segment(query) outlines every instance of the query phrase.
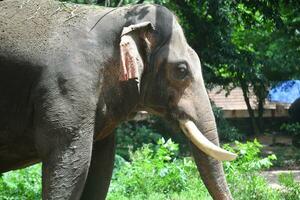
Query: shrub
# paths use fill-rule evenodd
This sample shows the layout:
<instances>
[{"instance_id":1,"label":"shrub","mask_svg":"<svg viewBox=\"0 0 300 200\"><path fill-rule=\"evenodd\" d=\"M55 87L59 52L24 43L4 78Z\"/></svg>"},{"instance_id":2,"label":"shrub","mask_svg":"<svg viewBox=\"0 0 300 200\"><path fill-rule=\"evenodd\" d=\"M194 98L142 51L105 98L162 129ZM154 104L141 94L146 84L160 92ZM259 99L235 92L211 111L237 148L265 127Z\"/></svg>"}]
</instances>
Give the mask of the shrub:
<instances>
[{"instance_id":1,"label":"shrub","mask_svg":"<svg viewBox=\"0 0 300 200\"><path fill-rule=\"evenodd\" d=\"M300 123L298 122L294 123L286 123L282 124L280 128L281 130L286 132L291 135L294 136L300 135Z\"/></svg>"},{"instance_id":2,"label":"shrub","mask_svg":"<svg viewBox=\"0 0 300 200\"><path fill-rule=\"evenodd\" d=\"M282 124L280 128L281 130L286 132L287 133L292 136L292 141L294 146L299 147L300 147L300 123L298 122L294 123L286 123Z\"/></svg>"},{"instance_id":3,"label":"shrub","mask_svg":"<svg viewBox=\"0 0 300 200\"><path fill-rule=\"evenodd\" d=\"M245 173L256 172L263 169L267 169L271 167L273 162L271 161L276 160L276 156L273 154L268 156L264 158L261 158L260 152L261 152L262 145L255 139L253 142L249 142L243 143L236 141L235 142L235 146L233 147L227 144L223 146L226 149L237 154L239 156L238 157L235 161L231 162L224 162L225 171L229 173L233 173L237 171Z\"/></svg>"},{"instance_id":4,"label":"shrub","mask_svg":"<svg viewBox=\"0 0 300 200\"><path fill-rule=\"evenodd\" d=\"M155 144L162 137L168 139L172 137L172 140L181 145L179 153L181 155L190 155L189 147L184 134L179 131L181 130L173 130L169 124L161 118L154 116L150 116L146 119L141 121L131 121L125 122L118 126L115 131L116 136L117 150L117 154L123 157L124 159L129 160L129 152L134 151L139 148L144 144Z\"/></svg>"},{"instance_id":5,"label":"shrub","mask_svg":"<svg viewBox=\"0 0 300 200\"><path fill-rule=\"evenodd\" d=\"M154 194L160 194L167 198L170 194L179 193L186 189L189 185L189 181L195 176L193 176L197 171L195 166L190 158L177 159L176 156L179 150L178 145L169 140L160 139L156 145L151 144L145 145L135 152L131 154L131 163L127 162L115 173L115 177L110 190L112 199L116 199L116 194L118 199L122 197L132 199L137 197L144 198L151 196ZM206 195L207 191L204 195Z\"/></svg>"},{"instance_id":6,"label":"shrub","mask_svg":"<svg viewBox=\"0 0 300 200\"><path fill-rule=\"evenodd\" d=\"M0 178L0 199L5 200L37 200L41 199L41 165L39 164L24 169L8 172L3 174Z\"/></svg>"},{"instance_id":7,"label":"shrub","mask_svg":"<svg viewBox=\"0 0 300 200\"><path fill-rule=\"evenodd\" d=\"M131 155L131 161L124 163L115 174L110 190L109 199L176 199L211 199L204 185L200 179L195 165L191 158L188 157L179 159L176 156L178 152L178 146L170 140L164 141L162 138L157 145L145 145ZM238 159L232 162L224 162L225 170L231 191L235 199L241 199L239 200L249 199L276 200L281 199L280 192L274 190L269 187L265 179L257 174L260 170L269 168L276 157L273 155L263 158L260 155L260 150L262 146L256 140L253 142L241 143L237 141L234 147L225 144L225 148L237 153L239 155Z\"/></svg>"},{"instance_id":8,"label":"shrub","mask_svg":"<svg viewBox=\"0 0 300 200\"><path fill-rule=\"evenodd\" d=\"M282 193L282 197L286 200L299 200L300 198L300 183L297 183L294 179L294 178L293 174L289 173L283 173L281 174L280 174L278 179L281 185L283 185L285 188Z\"/></svg>"},{"instance_id":9,"label":"shrub","mask_svg":"<svg viewBox=\"0 0 300 200\"><path fill-rule=\"evenodd\" d=\"M272 161L276 160L276 156L274 154L264 158L262 158L260 154L262 146L256 139L252 142L243 143L236 141L234 146L224 145L224 148L232 152L235 152L238 156L236 160L231 162L224 162L224 167L227 177L228 182L232 193L235 199L244 200L253 199L268 200L279 199L279 192L274 190L269 187L266 181L263 177L259 176L259 171L266 169L272 166Z\"/></svg>"},{"instance_id":10,"label":"shrub","mask_svg":"<svg viewBox=\"0 0 300 200\"><path fill-rule=\"evenodd\" d=\"M251 200L255 199L264 200L283 200L281 197L280 192L271 188L268 184L264 177L261 176L257 173L249 173L243 174L245 173L235 172L237 173L233 173L227 174L227 180L234 199L239 200Z\"/></svg>"},{"instance_id":11,"label":"shrub","mask_svg":"<svg viewBox=\"0 0 300 200\"><path fill-rule=\"evenodd\" d=\"M144 121L144 122L137 123L131 122L126 122L119 125L115 131L116 136L117 150L117 154L124 158L128 160L129 158L129 153L130 151L134 151L138 148L142 147L144 143L148 144L149 143L154 143L162 136L152 128L150 127L148 121Z\"/></svg>"}]
</instances>

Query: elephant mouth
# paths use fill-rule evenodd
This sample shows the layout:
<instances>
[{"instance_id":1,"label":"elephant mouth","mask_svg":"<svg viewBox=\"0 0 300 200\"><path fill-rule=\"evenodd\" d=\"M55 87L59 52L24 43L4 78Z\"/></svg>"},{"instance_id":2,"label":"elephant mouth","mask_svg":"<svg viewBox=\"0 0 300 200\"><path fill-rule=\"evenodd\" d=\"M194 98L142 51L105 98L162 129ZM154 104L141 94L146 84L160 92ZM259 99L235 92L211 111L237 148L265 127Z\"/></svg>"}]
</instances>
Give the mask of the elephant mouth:
<instances>
[{"instance_id":1,"label":"elephant mouth","mask_svg":"<svg viewBox=\"0 0 300 200\"><path fill-rule=\"evenodd\" d=\"M204 135L198 128L191 118L191 117L186 114L182 112L176 112L172 111L174 112L168 112L172 115L170 115L166 118L172 119L170 120L177 123L182 131L190 141L202 151L208 155L220 161L230 161L236 159L237 155L228 151L223 149L206 138Z\"/></svg>"}]
</instances>

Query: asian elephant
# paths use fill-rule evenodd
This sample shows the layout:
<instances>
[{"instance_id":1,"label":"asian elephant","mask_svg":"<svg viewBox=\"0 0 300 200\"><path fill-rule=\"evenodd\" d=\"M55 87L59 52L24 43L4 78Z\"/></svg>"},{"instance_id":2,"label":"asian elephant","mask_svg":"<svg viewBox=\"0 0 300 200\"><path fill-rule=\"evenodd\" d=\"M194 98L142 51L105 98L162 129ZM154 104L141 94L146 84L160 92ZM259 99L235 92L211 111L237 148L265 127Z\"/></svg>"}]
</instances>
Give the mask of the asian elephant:
<instances>
[{"instance_id":1,"label":"asian elephant","mask_svg":"<svg viewBox=\"0 0 300 200\"><path fill-rule=\"evenodd\" d=\"M188 45L181 27L172 13L164 7L157 5L138 5L113 9L100 7L68 4L52 0L27 1L15 0L2 0L0 4L0 172L4 172L42 161L42 199L88 199L105 199L108 189L112 173L115 153L114 128L121 122L131 118L137 111L144 110L164 118L182 129L191 142L191 150L203 181L212 197L219 200L232 199L223 171L221 161L234 159L235 155L220 148L215 121L203 80L199 58L193 49Z\"/></svg>"}]
</instances>

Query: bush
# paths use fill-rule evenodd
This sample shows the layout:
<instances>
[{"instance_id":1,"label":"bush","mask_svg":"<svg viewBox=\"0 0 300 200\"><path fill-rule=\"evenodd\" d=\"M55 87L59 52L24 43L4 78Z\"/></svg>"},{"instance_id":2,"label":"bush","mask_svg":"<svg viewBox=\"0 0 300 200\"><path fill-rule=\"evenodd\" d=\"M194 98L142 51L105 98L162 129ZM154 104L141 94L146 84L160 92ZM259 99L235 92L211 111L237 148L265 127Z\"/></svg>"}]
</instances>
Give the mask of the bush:
<instances>
[{"instance_id":1,"label":"bush","mask_svg":"<svg viewBox=\"0 0 300 200\"><path fill-rule=\"evenodd\" d=\"M155 145L145 145L131 155L131 161L123 164L116 173L110 189L109 199L165 199L211 199L204 185L200 179L195 165L191 158L188 157L179 159L176 156L178 152L178 146L170 140L166 141L162 139ZM259 171L268 168L272 165L272 161L277 158L273 155L261 159L260 152L261 146L256 140L253 142L244 143L236 142L234 147L225 144L225 148L239 154L237 160L224 163L225 170L231 191L234 197L241 200L248 199L276 200L281 199L281 193L270 188L265 179L258 174Z\"/></svg>"},{"instance_id":2,"label":"bush","mask_svg":"<svg viewBox=\"0 0 300 200\"><path fill-rule=\"evenodd\" d=\"M284 131L293 136L297 136L300 135L300 123L298 122L294 123L285 123L281 125L280 129L283 131Z\"/></svg>"},{"instance_id":3,"label":"bush","mask_svg":"<svg viewBox=\"0 0 300 200\"><path fill-rule=\"evenodd\" d=\"M155 196L159 195L165 197L162 199L170 198L170 194L177 194L187 189L191 180L195 178L194 174L197 173L196 167L190 158L177 159L178 149L179 151L178 145L169 140L160 139L156 145L151 144L145 145L135 152L131 154L131 162L122 163L123 165L115 174L110 190L111 191L110 199L132 199L136 198L139 199L143 198L144 199L154 195ZM207 192L204 189L203 196L208 196ZM199 186L198 178L196 179L198 183Z\"/></svg>"},{"instance_id":4,"label":"bush","mask_svg":"<svg viewBox=\"0 0 300 200\"><path fill-rule=\"evenodd\" d=\"M181 147L179 153L181 155L190 155L189 147L184 134L179 131L181 130L173 130L168 123L160 118L153 116L151 116L146 119L141 121L131 121L125 122L121 124L115 129L117 149L117 154L123 157L124 159L129 160L129 152L135 151L137 149L143 146L143 144L155 144L162 137L167 139L172 138L175 142L180 144Z\"/></svg>"},{"instance_id":5,"label":"bush","mask_svg":"<svg viewBox=\"0 0 300 200\"><path fill-rule=\"evenodd\" d=\"M252 142L241 143L236 141L234 147L228 145L224 145L224 148L232 152L234 152L239 155L236 160L231 162L224 162L224 168L226 173L229 186L233 195L235 199L244 200L254 199L267 200L275 200L280 199L280 193L269 187L265 179L259 175L260 171L270 168L272 165L272 161L276 160L276 156L274 154L264 158L262 158L260 154L262 146L256 139Z\"/></svg>"},{"instance_id":6,"label":"bush","mask_svg":"<svg viewBox=\"0 0 300 200\"><path fill-rule=\"evenodd\" d=\"M280 174L278 179L281 185L282 185L285 187L285 191L284 189L282 195L283 196L285 200L299 200L300 198L300 183L297 183L294 179L293 174L289 173L284 173Z\"/></svg>"},{"instance_id":7,"label":"bush","mask_svg":"<svg viewBox=\"0 0 300 200\"><path fill-rule=\"evenodd\" d=\"M224 162L225 171L229 173L230 174L235 172L238 171L242 173L249 173L256 172L261 170L270 168L272 165L272 161L276 160L277 159L275 155L273 154L268 156L264 158L261 158L260 152L261 152L262 145L255 139L253 142L249 142L243 143L236 141L235 142L235 146L233 147L227 144L223 147L226 149L237 154L239 156L238 157L235 161L231 162Z\"/></svg>"},{"instance_id":8,"label":"bush","mask_svg":"<svg viewBox=\"0 0 300 200\"><path fill-rule=\"evenodd\" d=\"M299 147L300 147L300 123L298 122L294 123L285 123L281 125L280 129L283 131L284 131L288 134L292 136L292 142L294 146Z\"/></svg>"},{"instance_id":9,"label":"bush","mask_svg":"<svg viewBox=\"0 0 300 200\"><path fill-rule=\"evenodd\" d=\"M41 165L39 164L24 169L8 172L3 174L0 178L0 199L3 200L37 200L41 199Z\"/></svg>"},{"instance_id":10,"label":"bush","mask_svg":"<svg viewBox=\"0 0 300 200\"><path fill-rule=\"evenodd\" d=\"M129 158L129 153L130 151L134 151L138 148L142 147L143 144L154 143L162 136L150 126L150 121L144 121L139 123L133 122L127 122L123 123L117 127L115 131L116 137L117 150L117 154L124 158L128 160Z\"/></svg>"}]
</instances>

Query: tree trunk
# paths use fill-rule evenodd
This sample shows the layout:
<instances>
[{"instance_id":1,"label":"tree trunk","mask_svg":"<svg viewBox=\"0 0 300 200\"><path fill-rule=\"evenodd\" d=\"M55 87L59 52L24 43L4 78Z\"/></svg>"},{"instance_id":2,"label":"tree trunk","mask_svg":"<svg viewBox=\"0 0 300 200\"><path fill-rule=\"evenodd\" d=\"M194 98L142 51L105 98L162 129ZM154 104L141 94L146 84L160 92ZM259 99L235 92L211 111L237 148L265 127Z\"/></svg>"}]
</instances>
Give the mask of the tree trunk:
<instances>
[{"instance_id":1,"label":"tree trunk","mask_svg":"<svg viewBox=\"0 0 300 200\"><path fill-rule=\"evenodd\" d=\"M256 82L257 83L253 83L254 87L254 92L258 100L258 123L260 132L264 132L263 116L264 110L264 104L267 94L267 89L263 82L259 84Z\"/></svg>"},{"instance_id":2,"label":"tree trunk","mask_svg":"<svg viewBox=\"0 0 300 200\"><path fill-rule=\"evenodd\" d=\"M251 106L249 97L248 93L249 95L248 85L242 80L240 80L241 87L242 89L243 95L247 108L249 115L251 120L252 130L255 135L258 135L259 134L259 130L258 126L256 122L255 114Z\"/></svg>"},{"instance_id":3,"label":"tree trunk","mask_svg":"<svg viewBox=\"0 0 300 200\"><path fill-rule=\"evenodd\" d=\"M257 98L259 99L258 106L258 120L259 130L262 134L264 131L264 125L263 121L264 105L264 99L263 99L260 97Z\"/></svg>"}]
</instances>

